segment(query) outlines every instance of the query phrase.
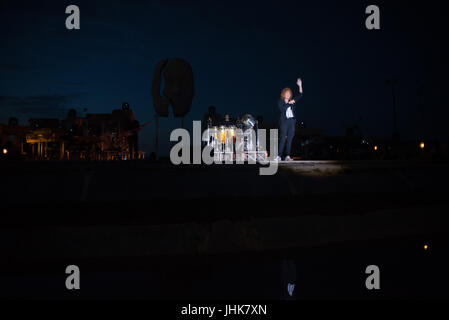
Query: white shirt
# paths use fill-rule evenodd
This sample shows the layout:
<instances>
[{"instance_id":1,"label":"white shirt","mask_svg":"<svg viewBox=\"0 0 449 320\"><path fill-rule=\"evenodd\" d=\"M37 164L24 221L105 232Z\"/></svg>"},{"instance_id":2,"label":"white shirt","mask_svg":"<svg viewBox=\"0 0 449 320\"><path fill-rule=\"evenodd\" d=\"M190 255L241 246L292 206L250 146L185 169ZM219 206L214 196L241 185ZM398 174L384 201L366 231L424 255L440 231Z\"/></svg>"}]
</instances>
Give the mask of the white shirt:
<instances>
[{"instance_id":1,"label":"white shirt","mask_svg":"<svg viewBox=\"0 0 449 320\"><path fill-rule=\"evenodd\" d=\"M294 117L291 107L288 107L286 111L286 115L287 119L292 118Z\"/></svg>"}]
</instances>

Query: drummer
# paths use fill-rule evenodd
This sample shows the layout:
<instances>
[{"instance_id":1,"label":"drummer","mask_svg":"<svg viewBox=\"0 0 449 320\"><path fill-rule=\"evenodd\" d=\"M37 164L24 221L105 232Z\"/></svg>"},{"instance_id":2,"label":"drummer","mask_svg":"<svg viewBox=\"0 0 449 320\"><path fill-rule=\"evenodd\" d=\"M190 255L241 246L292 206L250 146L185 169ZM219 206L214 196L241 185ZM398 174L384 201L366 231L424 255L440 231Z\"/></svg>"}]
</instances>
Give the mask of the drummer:
<instances>
[{"instance_id":1,"label":"drummer","mask_svg":"<svg viewBox=\"0 0 449 320\"><path fill-rule=\"evenodd\" d=\"M230 118L229 114L226 114L225 116L220 123L220 126L230 127L235 125L235 120L231 118Z\"/></svg>"}]
</instances>

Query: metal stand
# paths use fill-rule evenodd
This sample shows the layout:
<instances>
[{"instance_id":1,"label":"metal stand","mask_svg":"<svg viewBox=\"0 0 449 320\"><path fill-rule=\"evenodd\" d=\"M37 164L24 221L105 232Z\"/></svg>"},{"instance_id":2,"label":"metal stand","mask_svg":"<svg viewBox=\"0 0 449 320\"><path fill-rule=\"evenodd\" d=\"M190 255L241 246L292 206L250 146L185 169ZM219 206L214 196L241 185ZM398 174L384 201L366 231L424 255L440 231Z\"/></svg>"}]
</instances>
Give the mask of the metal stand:
<instances>
[{"instance_id":1,"label":"metal stand","mask_svg":"<svg viewBox=\"0 0 449 320\"><path fill-rule=\"evenodd\" d=\"M159 128L159 117L156 113L155 118L155 148L155 152L157 156L158 154L158 146L159 134L158 136Z\"/></svg>"}]
</instances>

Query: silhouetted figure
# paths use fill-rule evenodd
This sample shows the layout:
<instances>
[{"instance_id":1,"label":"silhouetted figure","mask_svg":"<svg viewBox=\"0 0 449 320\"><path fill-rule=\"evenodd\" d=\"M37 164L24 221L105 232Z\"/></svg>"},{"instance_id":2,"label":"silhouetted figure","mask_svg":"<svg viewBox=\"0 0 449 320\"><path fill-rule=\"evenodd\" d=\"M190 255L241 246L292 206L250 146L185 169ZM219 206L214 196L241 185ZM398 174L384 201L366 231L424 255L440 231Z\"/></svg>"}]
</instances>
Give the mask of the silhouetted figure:
<instances>
[{"instance_id":1,"label":"silhouetted figure","mask_svg":"<svg viewBox=\"0 0 449 320\"><path fill-rule=\"evenodd\" d=\"M205 129L209 127L218 126L221 120L221 115L216 113L216 109L213 105L208 108L208 112L205 113L203 117L203 121L202 126L203 124L203 129Z\"/></svg>"},{"instance_id":2,"label":"silhouetted figure","mask_svg":"<svg viewBox=\"0 0 449 320\"><path fill-rule=\"evenodd\" d=\"M129 150L131 157L131 159L135 159L137 155L138 149L139 151L138 142L138 131L139 131L141 127L138 121L134 120L130 122L130 125L128 133L128 138Z\"/></svg>"},{"instance_id":3,"label":"silhouetted figure","mask_svg":"<svg viewBox=\"0 0 449 320\"><path fill-rule=\"evenodd\" d=\"M227 113L224 118L220 121L220 126L224 126L228 127L236 125L235 124L235 120L231 118L230 117Z\"/></svg>"}]
</instances>

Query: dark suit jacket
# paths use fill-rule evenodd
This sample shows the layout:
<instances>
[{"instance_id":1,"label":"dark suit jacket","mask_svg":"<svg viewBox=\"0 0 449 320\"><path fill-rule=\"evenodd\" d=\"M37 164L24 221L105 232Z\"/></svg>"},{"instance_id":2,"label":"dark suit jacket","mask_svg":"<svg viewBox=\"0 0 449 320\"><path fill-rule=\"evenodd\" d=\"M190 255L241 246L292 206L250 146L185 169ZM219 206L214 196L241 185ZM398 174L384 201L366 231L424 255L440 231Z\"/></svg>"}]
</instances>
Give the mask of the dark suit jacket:
<instances>
[{"instance_id":1,"label":"dark suit jacket","mask_svg":"<svg viewBox=\"0 0 449 320\"><path fill-rule=\"evenodd\" d=\"M302 94L300 93L291 100L295 100L295 104L291 104L285 103L284 99L280 98L279 103L278 101L278 106L281 113L280 116L280 122L287 120L286 113L288 107L291 107L293 114L295 120L296 118L296 106L298 102L302 97Z\"/></svg>"}]
</instances>

